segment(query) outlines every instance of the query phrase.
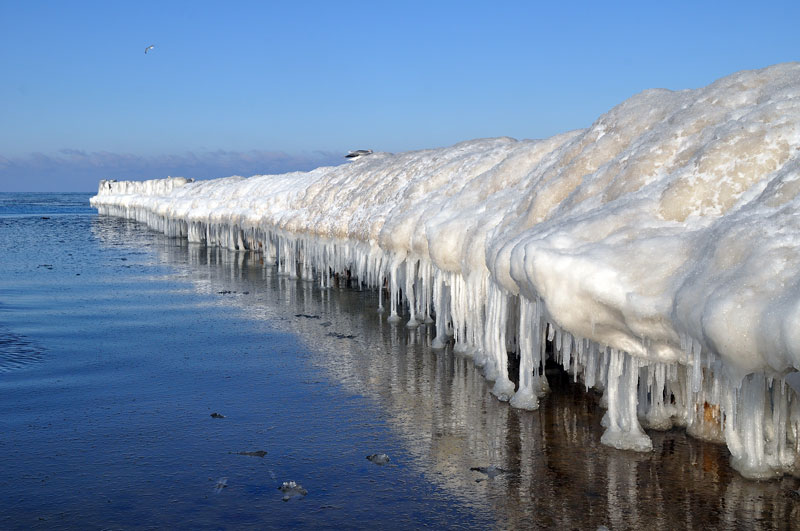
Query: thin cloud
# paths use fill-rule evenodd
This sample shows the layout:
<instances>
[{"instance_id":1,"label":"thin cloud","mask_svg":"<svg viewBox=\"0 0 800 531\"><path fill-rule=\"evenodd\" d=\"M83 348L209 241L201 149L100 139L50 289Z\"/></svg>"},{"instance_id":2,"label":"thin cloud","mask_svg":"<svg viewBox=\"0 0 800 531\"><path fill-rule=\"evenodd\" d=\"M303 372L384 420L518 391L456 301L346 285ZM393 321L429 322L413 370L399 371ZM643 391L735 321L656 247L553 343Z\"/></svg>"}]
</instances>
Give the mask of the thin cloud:
<instances>
[{"instance_id":1,"label":"thin cloud","mask_svg":"<svg viewBox=\"0 0 800 531\"><path fill-rule=\"evenodd\" d=\"M326 151L315 151L296 153L260 150L239 151L219 150L145 156L104 151L87 151L76 149L63 149L51 154L36 152L20 157L5 157L0 155L0 191L93 191L100 179L139 179L161 178L170 175L204 179L240 175L270 174L294 171L307 171L320 166L341 164L344 160L340 154Z\"/></svg>"}]
</instances>

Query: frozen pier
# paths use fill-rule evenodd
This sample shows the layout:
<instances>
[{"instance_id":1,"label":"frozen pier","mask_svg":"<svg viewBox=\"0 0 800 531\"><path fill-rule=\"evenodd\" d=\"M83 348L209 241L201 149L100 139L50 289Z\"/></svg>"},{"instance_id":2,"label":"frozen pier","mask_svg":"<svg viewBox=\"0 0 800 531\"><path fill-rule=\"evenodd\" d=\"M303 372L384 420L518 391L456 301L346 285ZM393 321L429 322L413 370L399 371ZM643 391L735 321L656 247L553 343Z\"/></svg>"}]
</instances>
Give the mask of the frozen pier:
<instances>
[{"instance_id":1,"label":"frozen pier","mask_svg":"<svg viewBox=\"0 0 800 531\"><path fill-rule=\"evenodd\" d=\"M386 290L387 319L409 327L435 322L437 348L452 340L456 350L471 357L493 384L492 394L518 408L535 409L548 387L542 364L549 356L588 388L601 389L606 414L601 442L622 449L649 451L652 445L645 430L684 426L693 435L727 444L734 467L747 477L764 478L800 471L800 403L800 63L732 74L704 88L682 91L646 90L610 110L588 128L542 140L482 139L443 148L397 154L375 153L345 165L304 172L191 182L180 177L136 182L102 181L92 203L100 213L139 220L166 234L202 244L259 251L285 274L331 286L335 274L346 274L373 289ZM519 358L519 382L508 377L509 357Z\"/></svg>"}]
</instances>

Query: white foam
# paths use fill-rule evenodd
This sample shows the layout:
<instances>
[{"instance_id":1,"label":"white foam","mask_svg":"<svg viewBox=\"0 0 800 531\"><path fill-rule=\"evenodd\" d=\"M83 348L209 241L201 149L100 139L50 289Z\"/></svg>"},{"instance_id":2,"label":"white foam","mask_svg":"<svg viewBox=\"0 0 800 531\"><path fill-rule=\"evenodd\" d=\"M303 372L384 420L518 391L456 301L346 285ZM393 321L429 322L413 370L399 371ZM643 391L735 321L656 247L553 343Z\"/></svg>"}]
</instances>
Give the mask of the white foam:
<instances>
[{"instance_id":1,"label":"white foam","mask_svg":"<svg viewBox=\"0 0 800 531\"><path fill-rule=\"evenodd\" d=\"M636 95L603 115L589 128L542 140L482 139L445 148L397 154L376 153L346 165L299 173L195 182L171 178L140 183L103 181L92 203L102 213L136 218L165 233L212 245L260 250L288 275L319 278L321 286L331 285L330 273L349 273L371 287L389 285L389 319L399 319L406 307L408 327L436 316L437 347L452 333L458 351L472 356L494 383L494 394L518 407L533 409L547 384L543 372L545 322L553 332L556 359L588 386L602 388L609 409L604 443L646 451L650 442L639 424L663 428L676 423L710 439L724 438L733 454L733 463L746 475L763 477L793 469L788 456L797 456L797 392L782 379L800 366L800 65L793 63L733 74L701 89L681 91L651 90ZM509 351L519 356L525 373L516 392L505 367Z\"/></svg>"}]
</instances>

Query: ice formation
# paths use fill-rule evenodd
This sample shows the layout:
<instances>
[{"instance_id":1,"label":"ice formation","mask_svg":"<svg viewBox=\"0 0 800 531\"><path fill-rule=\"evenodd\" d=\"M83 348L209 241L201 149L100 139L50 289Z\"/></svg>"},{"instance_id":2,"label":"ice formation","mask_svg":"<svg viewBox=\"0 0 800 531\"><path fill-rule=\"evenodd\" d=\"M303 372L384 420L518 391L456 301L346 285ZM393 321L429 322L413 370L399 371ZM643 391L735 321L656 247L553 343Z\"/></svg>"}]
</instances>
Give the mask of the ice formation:
<instances>
[{"instance_id":1,"label":"ice formation","mask_svg":"<svg viewBox=\"0 0 800 531\"><path fill-rule=\"evenodd\" d=\"M346 165L296 173L192 182L179 177L138 182L102 181L92 203L100 213L136 219L169 235L204 244L260 251L287 275L315 280L325 288L343 273L372 288L387 288L388 319L411 326L435 322L437 348L453 337L456 350L472 357L493 384L493 394L519 408L534 409L548 388L542 364L550 356L589 388L603 390L605 444L646 452L652 445L643 427L661 429L682 425L696 436L727 443L734 466L745 476L759 478L800 471L800 228L800 64L792 63L733 74L701 89L681 91L647 90L614 107L588 128L542 140L486 139L464 142L451 147L398 154L376 153ZM518 358L520 373L517 385L508 376L509 359Z\"/></svg>"}]
</instances>

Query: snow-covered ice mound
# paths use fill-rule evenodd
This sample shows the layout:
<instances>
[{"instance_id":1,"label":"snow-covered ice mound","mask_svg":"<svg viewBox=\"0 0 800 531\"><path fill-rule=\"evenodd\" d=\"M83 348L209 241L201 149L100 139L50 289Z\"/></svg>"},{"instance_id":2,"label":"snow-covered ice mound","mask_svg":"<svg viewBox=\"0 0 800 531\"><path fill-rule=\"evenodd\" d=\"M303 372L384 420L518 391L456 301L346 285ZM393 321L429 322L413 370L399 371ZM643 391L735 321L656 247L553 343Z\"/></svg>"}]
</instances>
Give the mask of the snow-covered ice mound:
<instances>
[{"instance_id":1,"label":"snow-covered ice mound","mask_svg":"<svg viewBox=\"0 0 800 531\"><path fill-rule=\"evenodd\" d=\"M800 453L798 394L790 385L800 367L800 63L736 73L701 89L677 91L659 89L642 92L604 114L591 127L543 140L481 139L443 148L397 154L377 153L351 163L307 172L190 182L180 177L141 182L102 181L92 203L101 213L136 218L170 235L212 245L260 250L287 274L318 279L323 286L331 282L331 272L347 272L369 286L389 285L390 320L399 320L405 308L408 327L435 318L438 347L452 334L457 350L470 354L494 383L493 394L517 407L535 409L547 386L542 369L548 339L554 347L554 358L588 386L602 389L607 410L603 443L646 452L652 445L642 427L686 426L694 435L727 442L735 468L754 478L800 471L795 461ZM507 376L508 353L519 357L520 377L517 387Z\"/></svg>"}]
</instances>

